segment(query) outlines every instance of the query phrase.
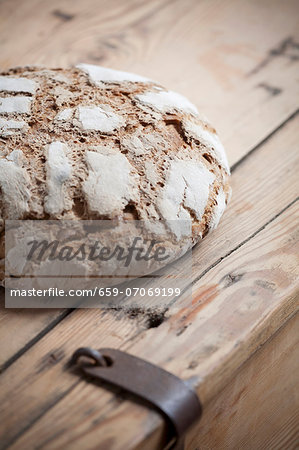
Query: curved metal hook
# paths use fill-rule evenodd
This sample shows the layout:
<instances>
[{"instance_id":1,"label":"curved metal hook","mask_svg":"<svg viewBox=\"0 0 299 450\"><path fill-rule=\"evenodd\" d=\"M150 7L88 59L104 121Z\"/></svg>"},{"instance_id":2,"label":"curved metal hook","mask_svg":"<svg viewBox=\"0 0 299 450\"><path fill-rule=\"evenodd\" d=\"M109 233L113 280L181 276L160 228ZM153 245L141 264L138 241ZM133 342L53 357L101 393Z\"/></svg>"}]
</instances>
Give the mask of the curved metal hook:
<instances>
[{"instance_id":1,"label":"curved metal hook","mask_svg":"<svg viewBox=\"0 0 299 450\"><path fill-rule=\"evenodd\" d=\"M93 360L94 360L96 366L99 366L108 367L108 362L102 354L97 350L93 349L89 347L82 347L78 349L73 353L70 363L75 365L78 361L80 357L87 357Z\"/></svg>"}]
</instances>

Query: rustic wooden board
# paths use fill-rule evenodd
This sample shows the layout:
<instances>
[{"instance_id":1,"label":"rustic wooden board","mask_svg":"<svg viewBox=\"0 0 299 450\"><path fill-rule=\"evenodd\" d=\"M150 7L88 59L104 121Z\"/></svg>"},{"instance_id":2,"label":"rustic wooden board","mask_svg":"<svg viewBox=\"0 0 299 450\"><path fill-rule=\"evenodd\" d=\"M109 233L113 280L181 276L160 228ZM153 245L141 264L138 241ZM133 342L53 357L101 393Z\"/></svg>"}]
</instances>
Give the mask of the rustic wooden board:
<instances>
[{"instance_id":1,"label":"rustic wooden board","mask_svg":"<svg viewBox=\"0 0 299 450\"><path fill-rule=\"evenodd\" d=\"M296 77L298 50L296 42L298 16L291 14L297 2L271 2L271 21L265 29L266 17L269 13L267 2L251 2L246 4L233 1L204 3L188 0L184 2L101 1L91 0L84 2L30 0L26 3L19 0L1 1L0 8L0 38L2 42L0 61L1 68L23 64L38 64L63 65L74 64L81 60L139 72L155 78L188 96L207 113L218 127L225 143L230 162L234 165L263 138L290 115L298 105ZM58 311L33 313L7 312L0 309L0 322L7 324L1 335L4 349L0 364L9 363L24 350L29 342L33 342L64 316ZM11 327L18 327L18 334L10 346ZM179 49L184 57L185 65L178 64ZM22 321L14 320L22 314ZM136 56L135 50L140 50Z\"/></svg>"},{"instance_id":2,"label":"rustic wooden board","mask_svg":"<svg viewBox=\"0 0 299 450\"><path fill-rule=\"evenodd\" d=\"M298 201L238 250L226 258L202 278L200 287L194 290L193 303L188 319L191 323L182 335L177 333L178 314L186 313L183 308L159 327L159 333L152 329L136 334L128 341L124 338L121 346L158 364L186 379L191 379L205 405L231 379L232 373L262 344L272 335L274 330L294 313L296 306L298 267L296 259L299 247L294 245L297 230L294 220L299 214ZM65 320L64 326L60 325L28 352L5 373L10 377L9 398L1 400L2 426L9 437L9 426L14 422L17 430L32 425L11 448L26 448L33 441L43 448L94 448L94 443L110 443L112 449L133 448L138 441L144 443L145 435L149 443L149 435L159 426L162 433L162 419L138 405L128 402L123 403L114 395L73 375L65 368L66 356L78 345L82 344L82 335L87 334L84 343L97 346L115 345L115 338L107 335L104 323L95 334L94 328L82 327L78 317L75 325L71 317ZM15 372L22 359L23 373L14 384ZM234 283L227 283L227 274L242 274ZM156 433L150 442L154 449L153 442L162 436ZM34 415L38 412L39 420L34 423ZM204 288L211 294L200 295ZM273 241L280 250L273 251ZM202 301L214 300L207 304L200 303L200 297ZM163 341L163 352L157 350ZM76 327L76 335L72 331L72 325ZM50 349L55 349L51 360ZM21 389L26 391L20 396Z\"/></svg>"},{"instance_id":3,"label":"rustic wooden board","mask_svg":"<svg viewBox=\"0 0 299 450\"><path fill-rule=\"evenodd\" d=\"M296 314L260 349L240 367L230 382L215 399L208 404L198 427L193 430L188 441L187 446L188 450L219 448L236 448L244 450L272 448L270 450L287 449L296 449L298 445L299 431L298 427L299 419L299 398L297 394L299 365L299 338L298 334L299 320L299 314Z\"/></svg>"},{"instance_id":4,"label":"rustic wooden board","mask_svg":"<svg viewBox=\"0 0 299 450\"><path fill-rule=\"evenodd\" d=\"M9 309L5 309L4 304L4 289L0 290L0 340L1 344L0 363L0 372L10 365L16 359L40 338L54 327L57 323L65 317L68 312L66 311L52 309L52 310Z\"/></svg>"},{"instance_id":5,"label":"rustic wooden board","mask_svg":"<svg viewBox=\"0 0 299 450\"><path fill-rule=\"evenodd\" d=\"M44 0L2 0L0 7L0 39L2 43L0 65L2 69L18 65L37 64L54 66L76 64L82 61L135 72L148 76L189 97L207 115L218 130L228 150L229 162L233 164L291 115L298 106L299 91L297 82L299 49L299 20L296 11L298 5L297 0L253 0L241 2L234 0L204 2L195 0L141 0L87 0L83 1L55 0L48 2Z\"/></svg>"},{"instance_id":6,"label":"rustic wooden board","mask_svg":"<svg viewBox=\"0 0 299 450\"><path fill-rule=\"evenodd\" d=\"M295 311L298 294L296 259L295 214L298 206L294 203L298 190L298 99L299 26L296 0L256 0L240 2L233 0L201 2L194 0L150 0L88 0L84 1L2 0L0 6L0 68L24 64L67 65L83 61L136 72L151 77L189 97L215 124L225 145L233 171L233 198L219 228L199 245L193 252L193 296L184 295L157 319L155 329L148 311L142 311L134 318L123 312L103 312L98 310L56 311L26 311L0 310L1 363L6 368L0 378L0 448L10 444L12 448L87 448L119 449L128 448L152 449L161 445L165 435L163 423L158 415L84 381L70 371L66 364L73 350L82 345L121 347L153 361L181 376L192 379L207 409L226 384L231 385L235 372ZM293 433L293 422L283 425L275 423ZM190 448L197 444L191 437Z\"/></svg>"},{"instance_id":7,"label":"rustic wooden board","mask_svg":"<svg viewBox=\"0 0 299 450\"><path fill-rule=\"evenodd\" d=\"M252 157L248 158L241 167L234 171L232 179L233 196L230 205L221 222L221 227L205 239L195 251L194 255L198 254L198 258L194 262L194 279L199 276L220 258L237 246L245 239L254 233L291 201L296 193L294 186L298 185L298 168L296 164L297 144L299 138L298 125L298 119L294 118L283 130L279 130L275 136ZM63 312L54 310L50 311L45 310L28 312L5 310L3 307L0 311L0 319L3 325L0 330L3 350L1 357L1 363L5 365L14 359L22 349L28 345L32 339L37 339L46 332L60 319L64 317ZM264 179L263 196L261 199L259 186L255 181ZM19 333L15 333L13 342L11 342L11 327L17 327ZM281 158L281 148L288 148L288 152ZM264 168L264 161L268 162ZM238 228L232 233L233 228Z\"/></svg>"},{"instance_id":8,"label":"rustic wooden board","mask_svg":"<svg viewBox=\"0 0 299 450\"><path fill-rule=\"evenodd\" d=\"M40 427L38 434L42 440L57 433L59 427L71 427L83 420L81 415L91 408L96 416L104 414L103 405L97 403L102 398L107 400L108 394L99 391L96 408L94 404L94 387L88 385L83 388L81 382L74 394L78 413L66 416L66 424L54 414L64 416L61 399L79 382L64 367L69 356L75 348L82 345L131 347L135 343L135 352L165 366L165 361L169 356L164 345L162 353L152 349L161 342L169 342L175 355L180 344L187 351L185 357L172 355L174 367L168 364L169 369L185 377L196 374L204 375L202 364L195 368L196 358L203 358L206 362L205 370L213 366L214 375L208 374L209 383L201 384L200 395L207 402L231 375L231 371L247 358L286 318L294 306L287 307L288 295L279 297L284 310L280 311L272 298L276 293L273 283L278 283L279 287L293 292L295 280L288 282L267 269L262 259L265 270L255 276L261 280L256 301L263 310L252 308L253 315L242 313L249 321L249 330L246 336L244 323L238 315L234 318L232 312L236 307L234 302L232 307L226 299L229 290L239 286L241 298L255 285L255 277L251 275L252 267L237 273L248 273L248 278L244 275L237 284L232 281L240 279L231 267L223 269L223 278L217 290L215 283L222 278L218 274L218 269L224 262L237 259L237 268L247 255L244 249L263 233L263 229L276 216L295 198L294 188L287 189L297 181L296 149L298 122L295 118L254 154L248 157L234 172L233 179L237 178L239 186L234 195L235 204L241 206L247 199L247 207L238 209L232 205L223 221L223 233L219 228L196 249L194 263L196 270L201 274L207 261L217 264L195 284L193 295L194 305L190 307L190 299L183 299L180 306L175 304L168 320L157 329L146 330L146 317L136 322L129 318L101 312L96 310L77 311L67 318L20 358L0 377L0 389L3 394L0 398L3 431L8 439L14 439L21 430L26 428L58 401L57 407L51 409L45 419L38 421L31 431L36 434L36 427ZM152 415L150 421L146 410L134 406L132 415L142 417L144 421L137 437L135 428L128 430L127 422L123 425L128 443L140 438L147 429L146 424L153 426ZM217 330L222 322L227 323L230 342L221 336L222 346L208 341L217 335ZM215 312L206 313L206 308L213 307L217 295L225 295L225 309L231 320L227 320L223 310L219 310L215 303ZM238 344L239 359L230 361L235 350L229 346L241 340L248 343L247 350ZM216 370L217 352L222 350L229 353ZM117 398L113 401L109 398L111 408L120 422L120 411L114 407L120 402ZM114 421L110 418L104 421L106 433L113 433ZM217 245L222 246L219 257L234 251L218 265ZM270 247L281 249L283 245L278 242L274 245L274 235L270 233ZM289 150L286 157L281 160L281 149L284 144ZM253 182L259 178L263 184L263 198L258 185ZM243 237L257 235L246 244L242 245ZM281 250L276 250L273 255L278 259L282 257ZM192 342L201 343L194 348L200 353L194 355ZM182 320L188 301L189 307L187 318ZM263 311L269 314L266 321L261 319ZM265 297L269 303L260 302L259 295ZM182 373L177 372L191 364L191 368ZM170 335L163 336L162 329L169 331ZM91 427L91 421L86 419L83 423ZM56 423L55 430L48 426L49 423ZM202 330L203 336L196 336L197 330ZM65 407L72 401L66 396ZM9 392L4 390L9 381ZM266 160L268 164L264 167L261 163ZM261 251L267 251L264 243ZM76 403L85 399L81 406ZM259 250L260 242L253 253ZM34 435L29 431L29 440ZM207 321L204 328L202 320ZM286 230L283 238L289 234ZM271 280L263 279L273 276ZM253 341L249 344L250 335ZM250 301L246 308L250 309ZM236 255L241 255L240 261Z\"/></svg>"}]
</instances>

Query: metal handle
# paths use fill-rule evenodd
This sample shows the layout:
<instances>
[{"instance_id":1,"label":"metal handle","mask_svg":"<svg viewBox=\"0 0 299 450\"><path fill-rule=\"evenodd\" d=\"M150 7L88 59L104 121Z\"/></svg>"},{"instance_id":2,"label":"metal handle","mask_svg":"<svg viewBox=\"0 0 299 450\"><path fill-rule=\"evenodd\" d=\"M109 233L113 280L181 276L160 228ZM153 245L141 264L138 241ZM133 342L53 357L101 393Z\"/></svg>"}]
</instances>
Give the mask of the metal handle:
<instances>
[{"instance_id":1,"label":"metal handle","mask_svg":"<svg viewBox=\"0 0 299 450\"><path fill-rule=\"evenodd\" d=\"M202 411L201 403L196 393L181 379L161 368L140 358L116 349L106 348L95 350L88 347L86 348L79 348L72 356L71 363L77 363L82 356L90 358L94 361L94 364L86 363L79 366L85 374L96 378L121 388L130 393L144 400L159 411L167 421L170 426L173 437L170 448L180 450L184 449L184 437L188 429L200 418Z\"/></svg>"}]
</instances>

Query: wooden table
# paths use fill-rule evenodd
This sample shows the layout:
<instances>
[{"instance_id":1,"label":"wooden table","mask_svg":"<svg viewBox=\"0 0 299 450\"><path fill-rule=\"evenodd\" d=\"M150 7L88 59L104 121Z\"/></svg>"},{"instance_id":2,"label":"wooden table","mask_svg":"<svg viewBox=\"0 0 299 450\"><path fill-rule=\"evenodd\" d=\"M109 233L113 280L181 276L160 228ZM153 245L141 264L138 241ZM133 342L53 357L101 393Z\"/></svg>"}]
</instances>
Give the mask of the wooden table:
<instances>
[{"instance_id":1,"label":"wooden table","mask_svg":"<svg viewBox=\"0 0 299 450\"><path fill-rule=\"evenodd\" d=\"M82 61L135 72L152 78L190 98L210 119L215 125L226 148L232 170L233 197L218 229L197 246L193 254L193 295L184 295L153 323L145 310L133 318L124 312L93 310L11 310L1 307L0 328L2 372L0 378L1 448L20 449L161 449L165 441L165 425L159 414L92 384L72 373L65 365L73 351L81 345L121 348L161 366L184 379L191 380L203 403L204 411L202 419L187 438L187 449L294 449L298 438L298 322L295 315L298 304L298 202L298 146L299 140L298 93L299 29L297 0L212 0L208 1L72 0L1 0L0 68L30 64L66 66Z\"/></svg>"}]
</instances>

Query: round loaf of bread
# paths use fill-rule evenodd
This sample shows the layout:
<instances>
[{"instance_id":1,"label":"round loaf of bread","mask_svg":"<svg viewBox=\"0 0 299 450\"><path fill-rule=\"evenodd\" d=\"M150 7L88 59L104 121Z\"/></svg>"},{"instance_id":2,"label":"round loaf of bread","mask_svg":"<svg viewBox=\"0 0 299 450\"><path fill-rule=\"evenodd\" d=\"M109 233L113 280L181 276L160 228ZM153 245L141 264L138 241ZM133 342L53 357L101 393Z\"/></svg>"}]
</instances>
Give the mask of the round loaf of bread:
<instances>
[{"instance_id":1,"label":"round loaf of bread","mask_svg":"<svg viewBox=\"0 0 299 450\"><path fill-rule=\"evenodd\" d=\"M0 74L0 219L2 271L3 269L4 228L6 219L98 219L113 220L118 224L138 220L158 225L147 228L150 235L162 237L171 249L172 260L180 256L217 226L230 196L229 177L229 168L224 149L214 129L191 102L181 95L166 89L151 80L136 75L87 64L80 64L76 67L68 69L49 69L37 67L18 67ZM173 224L181 223L188 224L178 228ZM155 267L147 267L150 272Z\"/></svg>"}]
</instances>

